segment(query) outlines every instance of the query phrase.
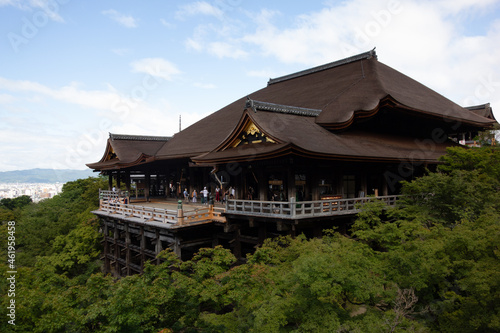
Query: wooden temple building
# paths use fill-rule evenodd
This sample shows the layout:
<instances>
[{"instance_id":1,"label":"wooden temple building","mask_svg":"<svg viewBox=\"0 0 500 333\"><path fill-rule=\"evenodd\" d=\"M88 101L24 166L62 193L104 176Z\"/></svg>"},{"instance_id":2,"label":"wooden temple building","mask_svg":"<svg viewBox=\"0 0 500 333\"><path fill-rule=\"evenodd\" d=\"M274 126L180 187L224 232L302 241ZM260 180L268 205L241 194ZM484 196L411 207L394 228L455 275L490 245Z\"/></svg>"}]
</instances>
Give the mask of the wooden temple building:
<instances>
[{"instance_id":1,"label":"wooden temple building","mask_svg":"<svg viewBox=\"0 0 500 333\"><path fill-rule=\"evenodd\" d=\"M151 259L161 250L170 247L182 258L187 258L201 247L220 245L231 248L236 256L241 257L250 252L266 238L284 234L318 236L324 228L339 226L341 231L356 212L355 204L376 196L392 204L397 199L400 180L421 176L426 168L433 169L448 147L456 145L461 138L492 128L496 123L489 104L465 108L379 61L373 50L355 56L281 77L270 79L267 86L226 106L171 137L141 136L110 134L103 157L99 162L88 164L93 170L109 176L111 188L114 184L128 195L125 202L117 197L114 206L110 205L112 192L102 192L103 207L95 212L103 222L106 268L120 275L141 271L144 260ZM143 203L166 200L176 204L185 189L191 194L195 189L198 193L206 187L214 197L217 188L229 193L224 205L219 204L190 221L185 218L194 207L191 203L173 211L137 213L140 202L134 200L136 193Z\"/></svg>"}]
</instances>

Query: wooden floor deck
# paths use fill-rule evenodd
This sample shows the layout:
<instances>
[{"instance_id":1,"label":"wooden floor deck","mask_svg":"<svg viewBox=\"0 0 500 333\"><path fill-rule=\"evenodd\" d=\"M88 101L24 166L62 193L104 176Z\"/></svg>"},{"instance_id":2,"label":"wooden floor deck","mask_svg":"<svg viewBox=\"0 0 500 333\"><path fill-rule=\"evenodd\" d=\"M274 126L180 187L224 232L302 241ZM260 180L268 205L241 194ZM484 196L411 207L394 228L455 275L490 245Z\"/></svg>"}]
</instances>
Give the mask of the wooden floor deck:
<instances>
[{"instance_id":1,"label":"wooden floor deck","mask_svg":"<svg viewBox=\"0 0 500 333\"><path fill-rule=\"evenodd\" d=\"M121 196L119 192L107 191L100 191L100 206L98 214L113 215L121 218L138 220L144 222L156 222L164 224L168 228L176 228L211 222L226 222L226 215L237 216L264 217L285 220L294 220L357 214L365 203L375 200L381 200L390 206L395 205L399 197L395 195L389 196L323 200L295 202L293 197L289 202L248 200L228 200L224 205L217 203L211 205L181 201L175 199L153 198L149 201L133 199Z\"/></svg>"}]
</instances>

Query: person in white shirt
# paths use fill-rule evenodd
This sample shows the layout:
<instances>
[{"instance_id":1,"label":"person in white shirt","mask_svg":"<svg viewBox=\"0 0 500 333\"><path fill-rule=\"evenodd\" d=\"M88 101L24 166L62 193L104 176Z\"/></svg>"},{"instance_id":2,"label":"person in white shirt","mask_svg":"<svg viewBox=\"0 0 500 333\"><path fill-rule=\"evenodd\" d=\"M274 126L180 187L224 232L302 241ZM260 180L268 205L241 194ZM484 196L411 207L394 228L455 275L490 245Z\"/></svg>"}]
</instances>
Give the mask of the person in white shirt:
<instances>
[{"instance_id":1,"label":"person in white shirt","mask_svg":"<svg viewBox=\"0 0 500 333\"><path fill-rule=\"evenodd\" d=\"M203 195L202 198L202 203L204 204L208 204L208 194L209 192L205 186L204 189L201 191Z\"/></svg>"}]
</instances>

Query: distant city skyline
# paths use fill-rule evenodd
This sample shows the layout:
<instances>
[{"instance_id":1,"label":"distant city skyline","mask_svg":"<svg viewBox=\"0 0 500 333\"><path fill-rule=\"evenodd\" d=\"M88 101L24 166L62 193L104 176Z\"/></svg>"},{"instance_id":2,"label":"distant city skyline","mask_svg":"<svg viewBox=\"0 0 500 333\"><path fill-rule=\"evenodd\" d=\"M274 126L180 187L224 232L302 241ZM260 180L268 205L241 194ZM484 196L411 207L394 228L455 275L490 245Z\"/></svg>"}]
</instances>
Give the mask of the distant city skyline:
<instances>
[{"instance_id":1,"label":"distant city skyline","mask_svg":"<svg viewBox=\"0 0 500 333\"><path fill-rule=\"evenodd\" d=\"M60 193L64 184L44 183L20 183L16 184L12 183L0 183L0 199L13 198L19 197L25 195L29 196L33 202L38 202L41 200L51 198Z\"/></svg>"},{"instance_id":2,"label":"distant city skyline","mask_svg":"<svg viewBox=\"0 0 500 333\"><path fill-rule=\"evenodd\" d=\"M500 0L438 0L338 1L334 0L288 1L239 0L155 1L144 3L128 0L119 1L21 0L0 0L0 61L3 65L0 70L0 171L22 170L36 168L61 169L86 169L85 163L96 162L101 158L109 133L170 136L178 132L180 115L183 129L237 99L266 86L268 79L323 64L376 48L378 60L420 82L462 106L490 103L496 118L500 121Z\"/></svg>"}]
</instances>

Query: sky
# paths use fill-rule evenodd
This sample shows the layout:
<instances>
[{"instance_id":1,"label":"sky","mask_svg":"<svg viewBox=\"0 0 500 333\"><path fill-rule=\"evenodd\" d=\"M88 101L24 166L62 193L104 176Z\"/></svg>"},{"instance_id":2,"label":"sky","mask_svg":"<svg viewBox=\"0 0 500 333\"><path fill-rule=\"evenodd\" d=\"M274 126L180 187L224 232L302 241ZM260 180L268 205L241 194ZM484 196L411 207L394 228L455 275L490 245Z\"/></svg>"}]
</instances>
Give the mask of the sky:
<instances>
[{"instance_id":1,"label":"sky","mask_svg":"<svg viewBox=\"0 0 500 333\"><path fill-rule=\"evenodd\" d=\"M376 48L379 61L409 76L463 106L491 103L496 119L500 121L500 0L382 0L323 1L203 0L198 1L68 0L0 0L0 171L40 168L59 169L86 169L85 164L101 160L109 133L170 136L179 131L179 117L184 128L238 99L266 86L269 79L334 61Z\"/></svg>"}]
</instances>

